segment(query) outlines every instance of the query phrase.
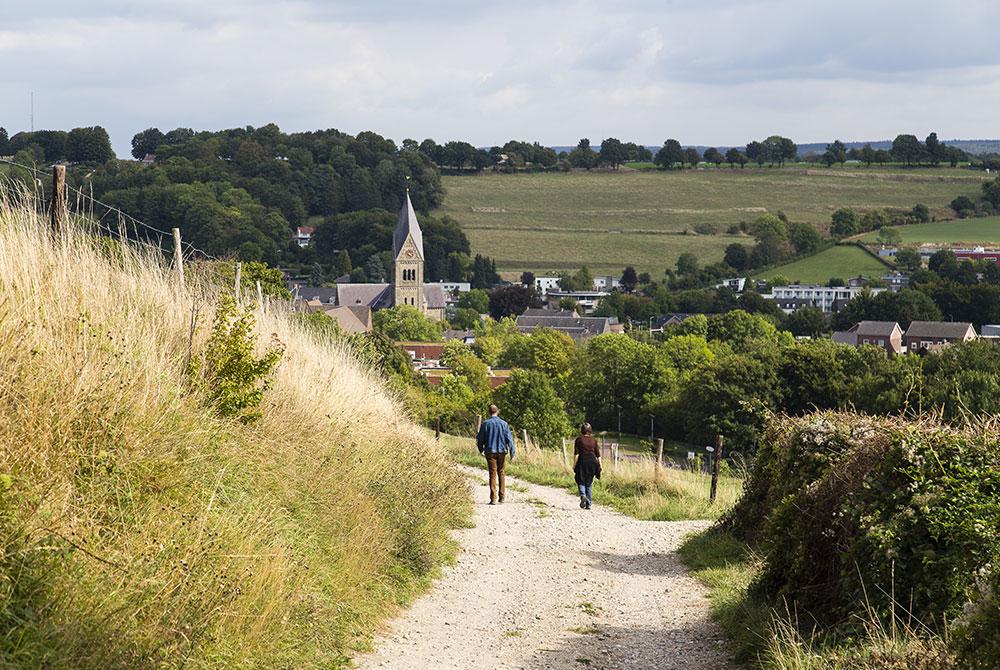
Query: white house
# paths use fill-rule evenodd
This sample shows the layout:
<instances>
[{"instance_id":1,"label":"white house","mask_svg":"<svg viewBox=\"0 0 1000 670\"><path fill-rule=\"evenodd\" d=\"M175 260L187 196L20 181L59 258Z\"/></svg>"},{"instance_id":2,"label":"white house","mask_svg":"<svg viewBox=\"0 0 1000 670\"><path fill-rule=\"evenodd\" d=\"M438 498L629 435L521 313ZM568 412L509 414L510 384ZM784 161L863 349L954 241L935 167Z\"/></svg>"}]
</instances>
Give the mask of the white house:
<instances>
[{"instance_id":1,"label":"white house","mask_svg":"<svg viewBox=\"0 0 1000 670\"><path fill-rule=\"evenodd\" d=\"M761 296L766 299L776 302L783 311L790 313L800 308L808 306L818 307L824 312L829 313L834 311L843 304L865 291L869 291L873 294L877 294L887 290L883 288L867 288L858 286L850 287L844 286L834 287L812 284L794 284L785 286L774 286L771 293Z\"/></svg>"},{"instance_id":2,"label":"white house","mask_svg":"<svg viewBox=\"0 0 1000 670\"><path fill-rule=\"evenodd\" d=\"M296 229L296 235L295 237L297 242L300 247L310 247L312 235L315 231L315 228L310 226L301 226Z\"/></svg>"},{"instance_id":3,"label":"white house","mask_svg":"<svg viewBox=\"0 0 1000 670\"><path fill-rule=\"evenodd\" d=\"M620 288L620 279L612 276L596 276L594 279L594 291L610 291L614 289Z\"/></svg>"},{"instance_id":4,"label":"white house","mask_svg":"<svg viewBox=\"0 0 1000 670\"><path fill-rule=\"evenodd\" d=\"M544 296L548 295L549 291L559 289L559 277L546 276L546 277L535 276L535 286L537 291L540 296Z\"/></svg>"}]
</instances>

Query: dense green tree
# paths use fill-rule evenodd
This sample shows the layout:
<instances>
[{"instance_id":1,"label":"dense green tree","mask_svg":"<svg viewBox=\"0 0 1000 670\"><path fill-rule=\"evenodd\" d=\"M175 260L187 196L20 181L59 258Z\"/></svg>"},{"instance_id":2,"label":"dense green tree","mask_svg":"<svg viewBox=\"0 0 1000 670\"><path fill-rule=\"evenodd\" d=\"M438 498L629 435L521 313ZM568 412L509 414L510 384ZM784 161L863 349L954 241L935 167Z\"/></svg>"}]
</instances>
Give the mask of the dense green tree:
<instances>
[{"instance_id":1,"label":"dense green tree","mask_svg":"<svg viewBox=\"0 0 1000 670\"><path fill-rule=\"evenodd\" d=\"M490 297L488 291L481 289L473 289L460 295L457 304L459 308L466 308L473 309L478 314L485 314L489 312L489 303Z\"/></svg>"},{"instance_id":2,"label":"dense green tree","mask_svg":"<svg viewBox=\"0 0 1000 670\"><path fill-rule=\"evenodd\" d=\"M473 330L480 320L480 313L474 309L465 307L457 307L454 316L448 320L452 327L458 330Z\"/></svg>"},{"instance_id":3,"label":"dense green tree","mask_svg":"<svg viewBox=\"0 0 1000 670\"><path fill-rule=\"evenodd\" d=\"M100 126L83 128L74 128L68 133L66 141L66 157L68 161L82 163L104 163L115 158L107 131Z\"/></svg>"},{"instance_id":4,"label":"dense green tree","mask_svg":"<svg viewBox=\"0 0 1000 670\"><path fill-rule=\"evenodd\" d=\"M738 243L732 243L726 247L724 257L725 263L737 271L741 271L749 268L750 256L746 246Z\"/></svg>"},{"instance_id":5,"label":"dense green tree","mask_svg":"<svg viewBox=\"0 0 1000 670\"><path fill-rule=\"evenodd\" d=\"M669 169L675 164L683 164L685 157L684 150L678 141L674 139L668 139L657 153L654 159L654 163L659 166Z\"/></svg>"},{"instance_id":6,"label":"dense green tree","mask_svg":"<svg viewBox=\"0 0 1000 670\"><path fill-rule=\"evenodd\" d=\"M165 140L165 135L157 128L153 127L140 132L133 136L131 143L131 154L135 159L140 160L148 154L155 154L157 149Z\"/></svg>"},{"instance_id":7,"label":"dense green tree","mask_svg":"<svg viewBox=\"0 0 1000 670\"><path fill-rule=\"evenodd\" d=\"M695 168L701 160L701 156L698 151L695 147L689 147L685 149L685 156L684 160L688 163L691 168Z\"/></svg>"},{"instance_id":8,"label":"dense green tree","mask_svg":"<svg viewBox=\"0 0 1000 670\"><path fill-rule=\"evenodd\" d=\"M620 140L611 137L603 140L601 144L599 155L599 162L611 166L615 171L628 158L623 145Z\"/></svg>"},{"instance_id":9,"label":"dense green tree","mask_svg":"<svg viewBox=\"0 0 1000 670\"><path fill-rule=\"evenodd\" d=\"M910 248L901 248L896 251L895 260L898 267L902 270L913 272L920 269L922 265L922 258L918 251Z\"/></svg>"},{"instance_id":10,"label":"dense green tree","mask_svg":"<svg viewBox=\"0 0 1000 670\"><path fill-rule=\"evenodd\" d=\"M537 297L534 290L520 285L498 286L490 292L489 305L489 312L493 319L498 320L508 316L518 316L531 306L537 306Z\"/></svg>"},{"instance_id":11,"label":"dense green tree","mask_svg":"<svg viewBox=\"0 0 1000 670\"><path fill-rule=\"evenodd\" d=\"M859 229L860 223L856 212L852 209L844 207L837 210L831 215L831 226L830 231L833 236L840 237L846 237L857 233Z\"/></svg>"},{"instance_id":12,"label":"dense green tree","mask_svg":"<svg viewBox=\"0 0 1000 670\"><path fill-rule=\"evenodd\" d=\"M763 144L758 141L752 141L746 145L746 149L745 154L750 160L755 162L761 167L768 159L767 153Z\"/></svg>"},{"instance_id":13,"label":"dense green tree","mask_svg":"<svg viewBox=\"0 0 1000 670\"><path fill-rule=\"evenodd\" d=\"M891 154L894 159L907 165L919 163L925 157L926 153L924 145L913 135L905 134L900 134L893 141L891 150Z\"/></svg>"},{"instance_id":14,"label":"dense green tree","mask_svg":"<svg viewBox=\"0 0 1000 670\"><path fill-rule=\"evenodd\" d=\"M806 223L787 223L788 237L797 254L811 254L817 252L822 243L822 238L814 226Z\"/></svg>"},{"instance_id":15,"label":"dense green tree","mask_svg":"<svg viewBox=\"0 0 1000 670\"><path fill-rule=\"evenodd\" d=\"M530 439L536 440L541 447L548 448L556 448L560 443L561 438L569 436L572 431L562 402L547 376L543 373L533 370L517 370L510 377L507 382L497 389L495 393L496 404L500 407L505 419L517 430L526 430Z\"/></svg>"},{"instance_id":16,"label":"dense green tree","mask_svg":"<svg viewBox=\"0 0 1000 670\"><path fill-rule=\"evenodd\" d=\"M396 341L437 341L441 339L441 324L425 316L415 307L407 305L398 305L394 307L375 311L372 316L372 325L374 330Z\"/></svg>"},{"instance_id":17,"label":"dense green tree","mask_svg":"<svg viewBox=\"0 0 1000 670\"><path fill-rule=\"evenodd\" d=\"M734 146L733 148L728 149L725 155L725 160L729 163L731 167L735 167L735 164L739 164L742 169L749 160L746 155Z\"/></svg>"},{"instance_id":18,"label":"dense green tree","mask_svg":"<svg viewBox=\"0 0 1000 670\"><path fill-rule=\"evenodd\" d=\"M895 246L902 243L902 233L897 228L891 227L883 227L879 230L877 238L880 244L887 246Z\"/></svg>"},{"instance_id":19,"label":"dense green tree","mask_svg":"<svg viewBox=\"0 0 1000 670\"><path fill-rule=\"evenodd\" d=\"M387 281L385 266L378 254L373 254L368 259L364 267L368 282L373 283L383 283Z\"/></svg>"},{"instance_id":20,"label":"dense green tree","mask_svg":"<svg viewBox=\"0 0 1000 670\"><path fill-rule=\"evenodd\" d=\"M598 159L598 154L592 150L589 138L583 138L569 154L567 159L574 168L591 169L597 165Z\"/></svg>"},{"instance_id":21,"label":"dense green tree","mask_svg":"<svg viewBox=\"0 0 1000 670\"><path fill-rule=\"evenodd\" d=\"M636 288L638 284L638 276L633 266L627 266L624 271L620 281L621 288L627 293L632 293Z\"/></svg>"},{"instance_id":22,"label":"dense green tree","mask_svg":"<svg viewBox=\"0 0 1000 670\"><path fill-rule=\"evenodd\" d=\"M822 310L816 307L803 307L793 312L786 317L784 326L794 335L799 336L804 336L816 338L828 330L827 319Z\"/></svg>"},{"instance_id":23,"label":"dense green tree","mask_svg":"<svg viewBox=\"0 0 1000 670\"><path fill-rule=\"evenodd\" d=\"M311 267L310 274L310 286L317 287L321 286L326 280L325 273L322 266L318 263L314 263Z\"/></svg>"},{"instance_id":24,"label":"dense green tree","mask_svg":"<svg viewBox=\"0 0 1000 670\"><path fill-rule=\"evenodd\" d=\"M704 160L717 166L724 162L726 160L722 153L716 147L711 147L706 149L704 155Z\"/></svg>"},{"instance_id":25,"label":"dense green tree","mask_svg":"<svg viewBox=\"0 0 1000 670\"><path fill-rule=\"evenodd\" d=\"M698 258L695 254L688 252L680 254L676 263L677 272L681 275L693 275L699 273L700 265Z\"/></svg>"}]
</instances>

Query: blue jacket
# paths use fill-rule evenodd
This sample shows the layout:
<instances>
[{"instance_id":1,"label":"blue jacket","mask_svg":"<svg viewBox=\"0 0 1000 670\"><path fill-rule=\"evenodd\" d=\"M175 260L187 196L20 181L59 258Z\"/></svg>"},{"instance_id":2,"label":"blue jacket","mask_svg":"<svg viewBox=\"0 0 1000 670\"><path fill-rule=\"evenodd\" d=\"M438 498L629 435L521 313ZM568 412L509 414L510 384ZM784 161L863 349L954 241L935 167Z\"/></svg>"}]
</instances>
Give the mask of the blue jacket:
<instances>
[{"instance_id":1,"label":"blue jacket","mask_svg":"<svg viewBox=\"0 0 1000 670\"><path fill-rule=\"evenodd\" d=\"M496 454L509 452L512 459L515 454L514 438L507 422L497 416L492 416L481 423L477 438L477 447L481 453Z\"/></svg>"}]
</instances>

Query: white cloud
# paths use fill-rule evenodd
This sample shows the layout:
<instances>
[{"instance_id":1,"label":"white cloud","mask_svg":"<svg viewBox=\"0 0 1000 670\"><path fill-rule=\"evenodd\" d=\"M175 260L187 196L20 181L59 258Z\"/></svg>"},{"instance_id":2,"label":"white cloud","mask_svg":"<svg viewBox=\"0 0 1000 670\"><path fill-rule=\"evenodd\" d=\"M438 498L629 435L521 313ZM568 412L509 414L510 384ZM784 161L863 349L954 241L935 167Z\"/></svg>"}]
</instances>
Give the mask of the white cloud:
<instances>
[{"instance_id":1,"label":"white cloud","mask_svg":"<svg viewBox=\"0 0 1000 670\"><path fill-rule=\"evenodd\" d=\"M951 3L847 0L802 3L791 0L656 1L516 0L503 3L457 0L366 1L166 0L140 3L124 0L25 2L0 0L0 117L0 124L15 131L27 128L29 90L36 96L36 127L107 126L120 153L126 153L131 135L147 126L217 128L276 122L289 131L333 126L352 133L369 128L392 138L465 139L483 145L516 137L563 145L610 135L655 144L670 136L692 143L736 144L777 131L802 141L884 138L903 131L965 137L997 137L988 112L1000 104L1000 56L993 47L992 30L1000 16L1000 6L984 0Z\"/></svg>"}]
</instances>

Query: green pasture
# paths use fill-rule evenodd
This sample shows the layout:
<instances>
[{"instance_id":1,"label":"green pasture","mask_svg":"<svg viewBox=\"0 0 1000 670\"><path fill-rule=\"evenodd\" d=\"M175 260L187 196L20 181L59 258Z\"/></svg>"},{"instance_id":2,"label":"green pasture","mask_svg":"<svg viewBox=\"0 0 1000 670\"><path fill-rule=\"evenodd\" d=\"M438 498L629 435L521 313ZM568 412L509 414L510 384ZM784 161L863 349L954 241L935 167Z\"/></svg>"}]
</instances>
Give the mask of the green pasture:
<instances>
[{"instance_id":1,"label":"green pasture","mask_svg":"<svg viewBox=\"0 0 1000 670\"><path fill-rule=\"evenodd\" d=\"M985 218L958 219L921 224L894 227L901 233L904 245L934 244L981 245L1000 244L1000 216L984 217ZM878 232L864 234L860 239L866 242L876 243Z\"/></svg>"},{"instance_id":2,"label":"green pasture","mask_svg":"<svg viewBox=\"0 0 1000 670\"><path fill-rule=\"evenodd\" d=\"M442 177L447 194L437 214L447 214L459 220L470 239L474 251L496 258L500 270L546 270L577 267L584 263L602 269L619 269L628 264L659 274L686 250L697 254L705 263L720 260L725 246L737 239L724 234L731 225L751 221L762 213L783 211L790 220L808 222L825 231L832 212L843 205L862 210L878 207L910 208L917 202L927 204L934 216L948 216L948 203L958 195L977 196L986 175L972 171L945 169L792 168L715 168L694 170L496 174Z\"/></svg>"},{"instance_id":3,"label":"green pasture","mask_svg":"<svg viewBox=\"0 0 1000 670\"><path fill-rule=\"evenodd\" d=\"M759 274L758 278L768 278L778 275L786 277L793 282L825 284L832 277L847 279L854 276L879 277L889 271L888 267L870 254L855 246L836 246L809 257L776 267Z\"/></svg>"}]
</instances>

